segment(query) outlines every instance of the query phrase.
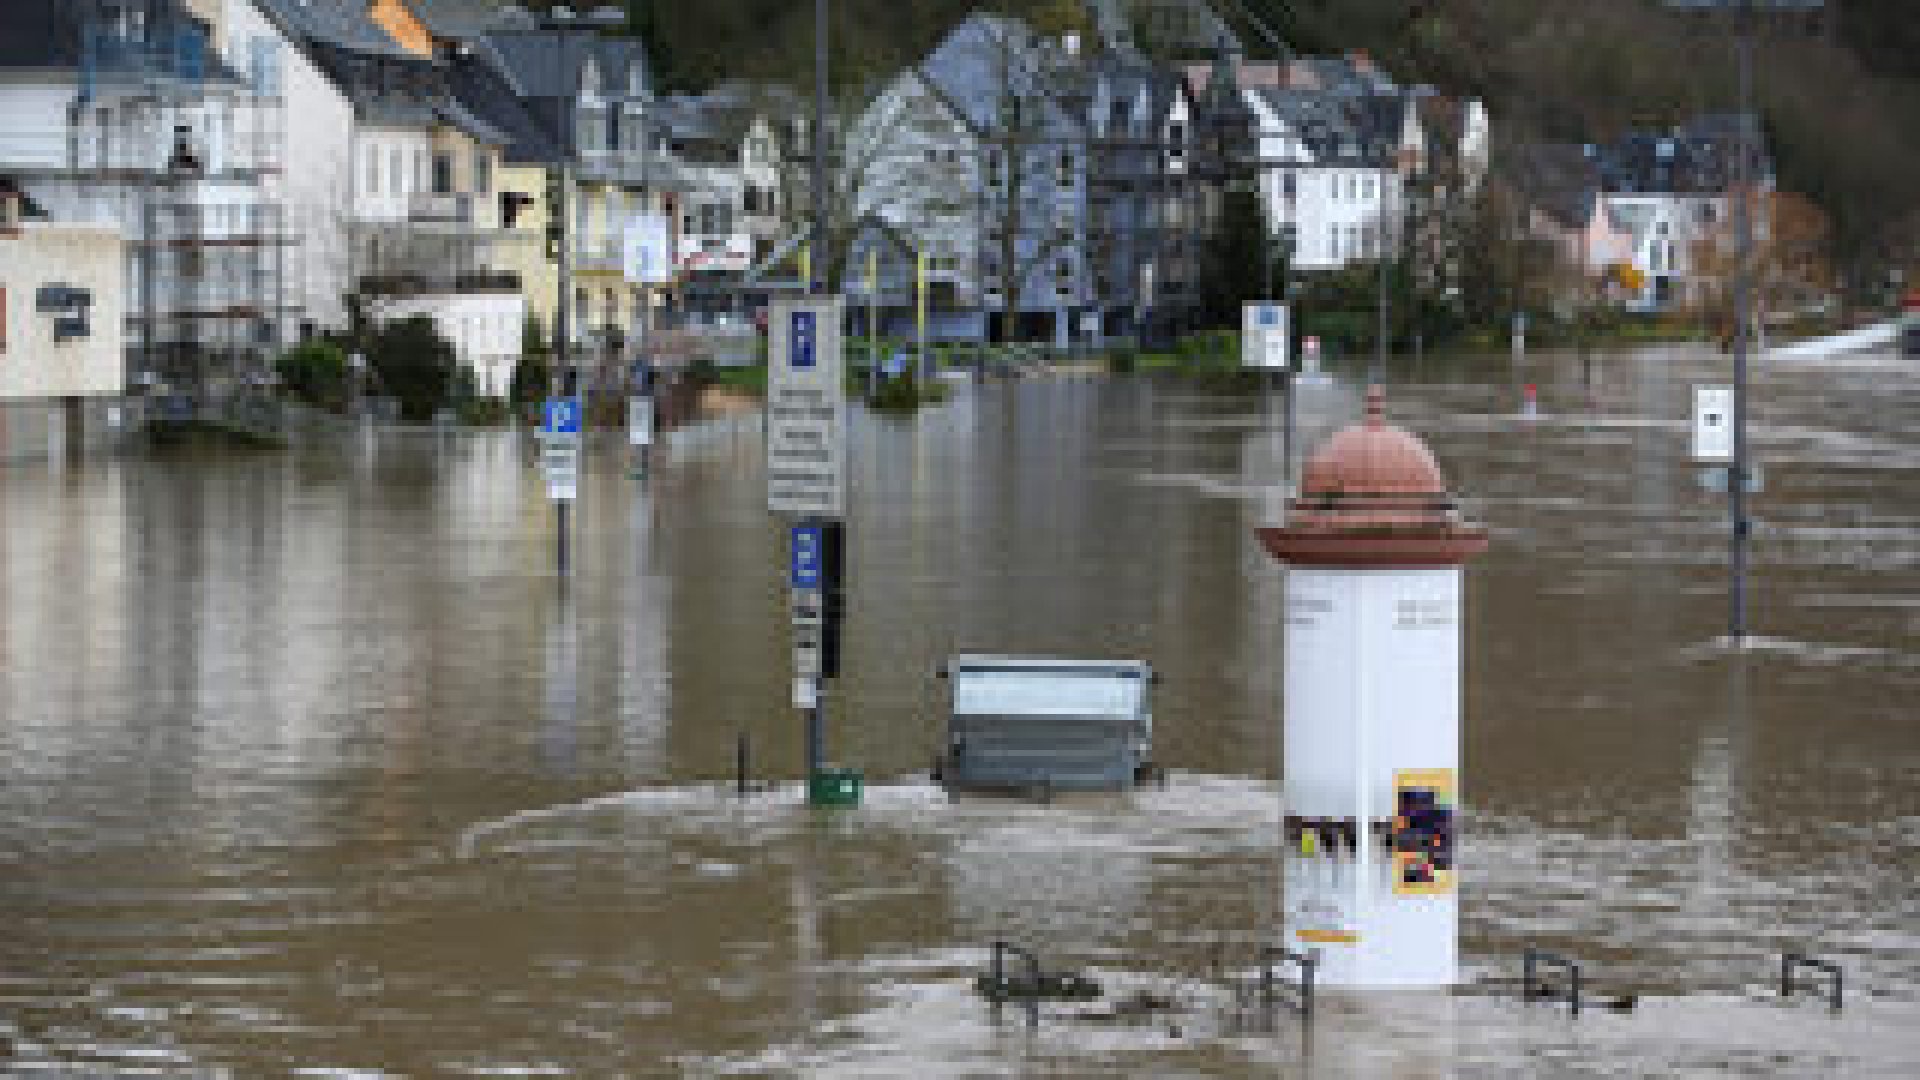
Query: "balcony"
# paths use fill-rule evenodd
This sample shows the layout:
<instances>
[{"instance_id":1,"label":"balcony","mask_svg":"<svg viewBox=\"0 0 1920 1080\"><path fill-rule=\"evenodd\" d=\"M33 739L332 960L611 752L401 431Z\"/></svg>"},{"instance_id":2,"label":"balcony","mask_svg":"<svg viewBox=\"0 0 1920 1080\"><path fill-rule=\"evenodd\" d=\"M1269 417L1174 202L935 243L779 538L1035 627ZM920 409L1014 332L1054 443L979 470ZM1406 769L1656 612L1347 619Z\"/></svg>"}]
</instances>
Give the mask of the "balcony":
<instances>
[{"instance_id":1,"label":"balcony","mask_svg":"<svg viewBox=\"0 0 1920 1080\"><path fill-rule=\"evenodd\" d=\"M408 220L412 223L463 226L472 226L475 222L475 196L465 193L446 193L416 192L409 197Z\"/></svg>"},{"instance_id":2,"label":"balcony","mask_svg":"<svg viewBox=\"0 0 1920 1080\"><path fill-rule=\"evenodd\" d=\"M623 246L617 238L604 236L593 236L579 240L572 252L572 264L577 273L606 273L617 274L623 272Z\"/></svg>"},{"instance_id":3,"label":"balcony","mask_svg":"<svg viewBox=\"0 0 1920 1080\"><path fill-rule=\"evenodd\" d=\"M364 295L395 298L426 295L519 293L522 282L517 274L505 271L454 275L368 275L358 279L358 292Z\"/></svg>"}]
</instances>

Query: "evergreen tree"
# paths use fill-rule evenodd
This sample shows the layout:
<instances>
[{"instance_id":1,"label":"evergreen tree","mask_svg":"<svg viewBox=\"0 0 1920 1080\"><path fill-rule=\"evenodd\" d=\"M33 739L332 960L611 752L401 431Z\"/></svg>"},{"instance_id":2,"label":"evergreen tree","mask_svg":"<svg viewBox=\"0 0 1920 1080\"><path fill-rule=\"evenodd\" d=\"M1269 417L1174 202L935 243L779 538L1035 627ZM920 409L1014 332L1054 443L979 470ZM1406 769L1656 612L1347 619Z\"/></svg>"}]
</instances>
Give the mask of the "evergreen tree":
<instances>
[{"instance_id":1,"label":"evergreen tree","mask_svg":"<svg viewBox=\"0 0 1920 1080\"><path fill-rule=\"evenodd\" d=\"M1270 264L1278 254L1270 240L1258 194L1250 188L1236 188L1225 193L1203 261L1201 280L1201 301L1204 324L1220 328L1238 328L1244 304L1263 299L1269 277L1280 281L1279 266Z\"/></svg>"}]
</instances>

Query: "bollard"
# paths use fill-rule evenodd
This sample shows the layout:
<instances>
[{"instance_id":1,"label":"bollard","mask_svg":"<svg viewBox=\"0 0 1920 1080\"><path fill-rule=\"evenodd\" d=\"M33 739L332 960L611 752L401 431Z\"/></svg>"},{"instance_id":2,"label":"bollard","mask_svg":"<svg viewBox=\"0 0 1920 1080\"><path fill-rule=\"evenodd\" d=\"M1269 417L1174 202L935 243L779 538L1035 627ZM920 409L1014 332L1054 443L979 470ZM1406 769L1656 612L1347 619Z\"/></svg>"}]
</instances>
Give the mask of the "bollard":
<instances>
[{"instance_id":1,"label":"bollard","mask_svg":"<svg viewBox=\"0 0 1920 1080\"><path fill-rule=\"evenodd\" d=\"M743 731L737 735L736 752L736 796L743 798L750 793L749 769L750 763L750 735Z\"/></svg>"}]
</instances>

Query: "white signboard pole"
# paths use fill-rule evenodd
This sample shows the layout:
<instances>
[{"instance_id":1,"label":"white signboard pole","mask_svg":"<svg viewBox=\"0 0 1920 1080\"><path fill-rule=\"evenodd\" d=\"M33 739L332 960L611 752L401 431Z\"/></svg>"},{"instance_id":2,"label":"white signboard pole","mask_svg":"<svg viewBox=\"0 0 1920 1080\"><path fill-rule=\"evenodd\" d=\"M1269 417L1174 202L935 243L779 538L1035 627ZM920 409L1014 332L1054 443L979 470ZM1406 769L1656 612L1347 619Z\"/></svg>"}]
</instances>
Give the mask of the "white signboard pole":
<instances>
[{"instance_id":1,"label":"white signboard pole","mask_svg":"<svg viewBox=\"0 0 1920 1080\"><path fill-rule=\"evenodd\" d=\"M1724 384L1697 384L1692 387L1692 455L1695 461L1704 464L1728 464L1734 460L1734 396L1732 387Z\"/></svg>"},{"instance_id":2,"label":"white signboard pole","mask_svg":"<svg viewBox=\"0 0 1920 1080\"><path fill-rule=\"evenodd\" d=\"M1243 309L1242 356L1243 366L1251 369L1284 370L1290 369L1289 309L1285 305L1269 303L1249 303Z\"/></svg>"},{"instance_id":3,"label":"white signboard pole","mask_svg":"<svg viewBox=\"0 0 1920 1080\"><path fill-rule=\"evenodd\" d=\"M769 319L769 379L766 434L768 503L771 512L796 518L841 519L845 512L845 395L843 390L842 297L811 297L775 301Z\"/></svg>"}]
</instances>

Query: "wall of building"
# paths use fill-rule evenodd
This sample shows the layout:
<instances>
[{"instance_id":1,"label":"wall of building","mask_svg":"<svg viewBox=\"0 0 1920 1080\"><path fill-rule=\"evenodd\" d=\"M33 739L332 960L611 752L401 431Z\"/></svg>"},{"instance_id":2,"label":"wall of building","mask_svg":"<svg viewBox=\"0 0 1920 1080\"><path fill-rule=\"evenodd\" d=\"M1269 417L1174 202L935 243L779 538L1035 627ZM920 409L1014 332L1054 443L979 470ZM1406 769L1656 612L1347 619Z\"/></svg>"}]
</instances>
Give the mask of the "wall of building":
<instances>
[{"instance_id":1,"label":"wall of building","mask_svg":"<svg viewBox=\"0 0 1920 1080\"><path fill-rule=\"evenodd\" d=\"M237 70L250 71L255 38L277 41L278 114L275 118L280 148L280 167L266 178L268 197L284 205L285 227L294 240L283 261L288 305L299 309L294 317L323 332L346 328L344 297L349 289L352 264L349 231L353 196L352 177L354 116L351 105L337 87L248 0L228 0L221 52ZM298 334L283 334L283 340L295 340Z\"/></svg>"},{"instance_id":2,"label":"wall of building","mask_svg":"<svg viewBox=\"0 0 1920 1080\"><path fill-rule=\"evenodd\" d=\"M550 341L556 302L557 268L546 256L545 232L549 217L545 195L547 174L543 167L506 164L501 167L495 180L499 194L514 193L527 198L513 226L506 230L497 256L501 269L519 275L526 312L541 324L543 338Z\"/></svg>"},{"instance_id":3,"label":"wall of building","mask_svg":"<svg viewBox=\"0 0 1920 1080\"><path fill-rule=\"evenodd\" d=\"M64 167L69 155L67 133L69 109L77 89L71 75L0 70L0 116L6 119L0 126L0 168L20 170Z\"/></svg>"},{"instance_id":4,"label":"wall of building","mask_svg":"<svg viewBox=\"0 0 1920 1080\"><path fill-rule=\"evenodd\" d=\"M363 222L403 222L408 219L414 195L430 192L433 149L433 136L426 130L362 127L355 134L352 158L354 165L353 211L356 219Z\"/></svg>"},{"instance_id":5,"label":"wall of building","mask_svg":"<svg viewBox=\"0 0 1920 1080\"><path fill-rule=\"evenodd\" d=\"M472 372L483 396L504 397L510 388L512 373L519 357L523 327L527 312L525 299L518 293L501 291L437 294L394 301L382 307L382 318L396 321L423 314L433 320L439 333L452 344L461 366Z\"/></svg>"},{"instance_id":6,"label":"wall of building","mask_svg":"<svg viewBox=\"0 0 1920 1080\"><path fill-rule=\"evenodd\" d=\"M0 341L0 402L71 397L119 397L126 384L122 339L126 312L123 279L126 246L116 228L28 222L9 233L0 233L0 307L4 308L4 339ZM57 284L86 290L91 296L85 337L64 341L55 341L55 315L37 310L36 295L42 287Z\"/></svg>"}]
</instances>

